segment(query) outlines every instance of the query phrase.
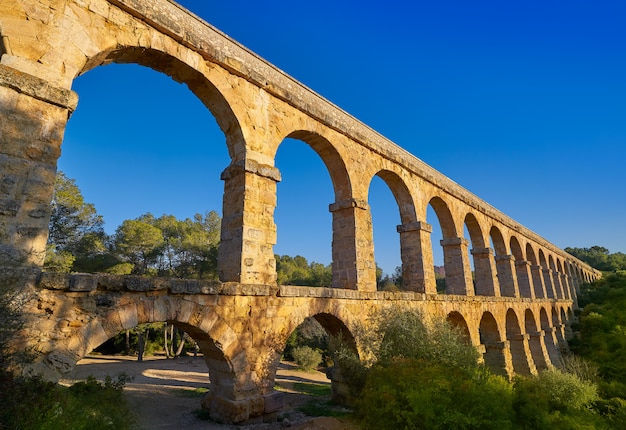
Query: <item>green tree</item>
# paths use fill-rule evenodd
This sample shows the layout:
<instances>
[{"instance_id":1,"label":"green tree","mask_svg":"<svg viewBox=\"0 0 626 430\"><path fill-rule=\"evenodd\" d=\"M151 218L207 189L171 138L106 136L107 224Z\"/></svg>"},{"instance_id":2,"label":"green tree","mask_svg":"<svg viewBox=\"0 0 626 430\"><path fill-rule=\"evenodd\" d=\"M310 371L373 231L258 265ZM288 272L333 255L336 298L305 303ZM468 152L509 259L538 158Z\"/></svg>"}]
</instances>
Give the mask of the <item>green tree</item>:
<instances>
[{"instance_id":1,"label":"green tree","mask_svg":"<svg viewBox=\"0 0 626 430\"><path fill-rule=\"evenodd\" d=\"M159 248L163 245L164 241L162 233L160 229L141 219L134 220L126 220L117 228L115 236L115 243L116 249L122 258L133 265L133 269L132 273L141 275L146 274L151 264L157 260Z\"/></svg>"},{"instance_id":2,"label":"green tree","mask_svg":"<svg viewBox=\"0 0 626 430\"><path fill-rule=\"evenodd\" d=\"M215 211L211 211L202 215L196 213L193 219L178 220L173 215L164 215L157 219L150 221L152 225L160 229L164 240L159 252L159 256L157 265L159 274L181 278L217 278L217 257L220 237L221 219Z\"/></svg>"},{"instance_id":3,"label":"green tree","mask_svg":"<svg viewBox=\"0 0 626 430\"><path fill-rule=\"evenodd\" d=\"M626 270L626 254L620 252L611 254L607 248L599 246L593 246L589 248L574 248L566 247L565 251L595 268L602 271L611 271Z\"/></svg>"},{"instance_id":4,"label":"green tree","mask_svg":"<svg viewBox=\"0 0 626 430\"><path fill-rule=\"evenodd\" d=\"M49 233L46 258L44 265L46 270L64 272L85 270L84 265L89 266L91 260L107 253L105 245L107 239L103 229L104 220L97 212L93 204L85 202L84 198L74 179L68 178L63 172L59 171L56 177L51 207L51 215L49 223Z\"/></svg>"},{"instance_id":5,"label":"green tree","mask_svg":"<svg viewBox=\"0 0 626 430\"><path fill-rule=\"evenodd\" d=\"M299 255L293 257L286 255L281 256L275 255L278 281L279 285L294 285L307 286L330 287L332 284L332 265L323 266L323 264L315 262L308 263L307 259Z\"/></svg>"}]
</instances>

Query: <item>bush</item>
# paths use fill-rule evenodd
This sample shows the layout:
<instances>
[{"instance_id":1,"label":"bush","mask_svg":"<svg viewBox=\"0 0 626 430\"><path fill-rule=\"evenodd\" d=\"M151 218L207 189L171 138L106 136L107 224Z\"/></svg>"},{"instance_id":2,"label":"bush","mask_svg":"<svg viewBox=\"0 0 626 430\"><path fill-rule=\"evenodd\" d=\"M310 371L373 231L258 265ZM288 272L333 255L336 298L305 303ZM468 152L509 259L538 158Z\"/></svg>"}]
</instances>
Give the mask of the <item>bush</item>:
<instances>
[{"instance_id":1,"label":"bush","mask_svg":"<svg viewBox=\"0 0 626 430\"><path fill-rule=\"evenodd\" d=\"M603 418L593 412L592 407L598 399L597 387L593 382L585 381L571 373L567 373L557 369L548 369L537 376L518 378L514 383L515 393L513 404L517 417L517 422L522 424L522 428L535 429L563 429L604 428Z\"/></svg>"},{"instance_id":2,"label":"bush","mask_svg":"<svg viewBox=\"0 0 626 430\"><path fill-rule=\"evenodd\" d=\"M77 383L68 388L36 378L13 378L7 374L0 376L2 387L0 398L0 422L4 428L30 430L83 429L87 430L110 429L129 429L134 427L134 418L123 394L122 388L128 379L124 375L116 380L109 378L102 384L92 378L86 381Z\"/></svg>"},{"instance_id":3,"label":"bush","mask_svg":"<svg viewBox=\"0 0 626 430\"><path fill-rule=\"evenodd\" d=\"M314 370L320 363L322 359L321 353L307 346L303 346L294 348L292 354L296 363L300 370L309 371Z\"/></svg>"},{"instance_id":4,"label":"bush","mask_svg":"<svg viewBox=\"0 0 626 430\"><path fill-rule=\"evenodd\" d=\"M370 371L361 398L357 403L358 414L365 429L478 429L505 429L512 428L513 411L511 407L512 390L510 384L502 378L490 374L481 368L467 369L450 367L422 359L402 359L395 360L388 366L376 365Z\"/></svg>"}]
</instances>

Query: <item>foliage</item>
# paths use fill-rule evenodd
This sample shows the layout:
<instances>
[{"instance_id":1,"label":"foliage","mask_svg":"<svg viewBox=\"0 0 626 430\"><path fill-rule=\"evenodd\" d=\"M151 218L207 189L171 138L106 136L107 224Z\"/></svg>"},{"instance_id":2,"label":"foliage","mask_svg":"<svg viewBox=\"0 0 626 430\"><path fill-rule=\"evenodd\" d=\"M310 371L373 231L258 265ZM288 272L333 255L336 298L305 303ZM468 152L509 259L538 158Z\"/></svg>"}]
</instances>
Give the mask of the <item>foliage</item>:
<instances>
[{"instance_id":1,"label":"foliage","mask_svg":"<svg viewBox=\"0 0 626 430\"><path fill-rule=\"evenodd\" d=\"M571 350L596 366L599 374L605 380L599 384L604 398L609 395L626 399L626 312L626 275L617 273L605 276L591 285L582 285L579 303L583 308L577 323L572 326L576 336L570 341Z\"/></svg>"},{"instance_id":2,"label":"foliage","mask_svg":"<svg viewBox=\"0 0 626 430\"><path fill-rule=\"evenodd\" d=\"M619 252L611 254L608 249L600 246L593 246L589 248L573 248L567 247L564 250L582 261L599 270L604 271L611 271L626 270L626 254Z\"/></svg>"},{"instance_id":3,"label":"foliage","mask_svg":"<svg viewBox=\"0 0 626 430\"><path fill-rule=\"evenodd\" d=\"M322 359L322 354L318 351L311 348L307 346L299 346L294 348L292 353L295 361L299 369L306 371L311 371L315 369L320 363Z\"/></svg>"},{"instance_id":4,"label":"foliage","mask_svg":"<svg viewBox=\"0 0 626 430\"><path fill-rule=\"evenodd\" d=\"M402 268L401 266L397 266L394 270L393 274L389 275L388 274L382 275L382 271L377 265L377 289L383 291L387 291L394 292L402 290L403 285ZM378 275L380 269L380 276Z\"/></svg>"},{"instance_id":5,"label":"foliage","mask_svg":"<svg viewBox=\"0 0 626 430\"><path fill-rule=\"evenodd\" d=\"M570 349L595 367L600 378L598 382L600 398L595 404L595 408L613 428L622 428L626 418L626 317L624 311L626 307L626 272L616 272L605 276L592 284L582 286L579 298L579 303L583 308L579 315L578 322L572 326L576 336L570 340Z\"/></svg>"},{"instance_id":6,"label":"foliage","mask_svg":"<svg viewBox=\"0 0 626 430\"><path fill-rule=\"evenodd\" d=\"M477 367L472 369L452 367L424 359L408 358L392 359L387 365L377 365L372 368L361 397L357 404L364 429L396 429L400 428L423 429L506 429L512 427L511 420L513 413L511 406L512 389L508 382Z\"/></svg>"},{"instance_id":7,"label":"foliage","mask_svg":"<svg viewBox=\"0 0 626 430\"><path fill-rule=\"evenodd\" d=\"M595 413L592 407L598 399L597 386L591 382L583 380L574 374L555 369L549 369L544 371L537 376L517 378L515 382L515 395L513 403L518 423L525 429L587 429L607 428L607 425L599 414Z\"/></svg>"},{"instance_id":8,"label":"foliage","mask_svg":"<svg viewBox=\"0 0 626 430\"><path fill-rule=\"evenodd\" d=\"M51 211L45 268L50 271L65 272L72 270L80 270L80 264L93 264L88 261L105 251L104 243L105 237L103 227L104 221L97 212L93 204L86 202L74 180L67 177L64 173L59 171L56 177L51 205ZM81 260L76 261L76 255L81 255Z\"/></svg>"},{"instance_id":9,"label":"foliage","mask_svg":"<svg viewBox=\"0 0 626 430\"><path fill-rule=\"evenodd\" d=\"M359 360L357 354L343 342L333 346L335 365L340 369L341 379L349 384L356 402L356 411L365 429L393 429L400 428L423 429L599 429L622 428L626 402L619 398L601 399L598 394L597 375L594 365L577 358L569 358L563 362L563 369L549 369L537 376L517 377L514 383L493 374L478 362L478 354L458 330L442 320L425 320L418 311L403 311L389 309L370 316L370 328L359 333L363 355L371 357L367 360Z\"/></svg>"},{"instance_id":10,"label":"foliage","mask_svg":"<svg viewBox=\"0 0 626 430\"><path fill-rule=\"evenodd\" d=\"M116 249L123 259L133 265L133 273L141 275L145 274L150 264L156 262L158 255L158 249L163 245L164 241L162 233L158 228L140 219L134 220L126 220L116 229L115 240Z\"/></svg>"},{"instance_id":11,"label":"foliage","mask_svg":"<svg viewBox=\"0 0 626 430\"><path fill-rule=\"evenodd\" d=\"M328 287L332 287L332 269L331 265L324 266L323 264L315 262L308 263L307 259L299 255L292 257L285 255L281 256L275 255L276 260L277 280L279 285L292 285L307 286Z\"/></svg>"},{"instance_id":12,"label":"foliage","mask_svg":"<svg viewBox=\"0 0 626 430\"><path fill-rule=\"evenodd\" d=\"M399 310L395 308L387 308L370 316L369 321L372 327L361 335L365 349L376 359L378 363L384 365L397 358L405 358L420 359L437 362L443 365L463 368L477 366L479 356L477 351L471 344L467 343L461 331L443 319L433 319L427 322L420 310Z\"/></svg>"},{"instance_id":13,"label":"foliage","mask_svg":"<svg viewBox=\"0 0 626 430\"><path fill-rule=\"evenodd\" d=\"M15 335L24 325L24 321L21 310L24 299L21 293L21 275L19 269L12 272L6 270L0 278L0 371L6 370L14 364L23 360L23 353L15 351L10 345ZM14 266L18 267L21 261L14 261Z\"/></svg>"},{"instance_id":14,"label":"foliage","mask_svg":"<svg viewBox=\"0 0 626 430\"><path fill-rule=\"evenodd\" d=\"M0 393L0 422L4 428L31 430L82 429L129 429L134 427L134 418L121 389L128 379L122 374L116 381L109 377L101 384L93 378L75 384L69 388L39 379L14 378L7 374L0 375L2 389Z\"/></svg>"},{"instance_id":15,"label":"foliage","mask_svg":"<svg viewBox=\"0 0 626 430\"><path fill-rule=\"evenodd\" d=\"M60 272L74 272L152 275L182 278L217 279L217 259L221 220L215 211L194 215L193 219L178 220L173 215L163 215L157 219L149 212L136 219L123 221L111 238L103 230L103 220L92 204L86 203L75 181L58 172L51 209L52 213L49 226L50 232L47 247L45 270Z\"/></svg>"},{"instance_id":16,"label":"foliage","mask_svg":"<svg viewBox=\"0 0 626 430\"><path fill-rule=\"evenodd\" d=\"M292 333L288 339L283 354L284 359L294 361L293 350L299 346L307 346L321 352L324 363L329 360L328 354L329 352L329 337L325 329L320 325L318 321L311 317L304 320Z\"/></svg>"}]
</instances>

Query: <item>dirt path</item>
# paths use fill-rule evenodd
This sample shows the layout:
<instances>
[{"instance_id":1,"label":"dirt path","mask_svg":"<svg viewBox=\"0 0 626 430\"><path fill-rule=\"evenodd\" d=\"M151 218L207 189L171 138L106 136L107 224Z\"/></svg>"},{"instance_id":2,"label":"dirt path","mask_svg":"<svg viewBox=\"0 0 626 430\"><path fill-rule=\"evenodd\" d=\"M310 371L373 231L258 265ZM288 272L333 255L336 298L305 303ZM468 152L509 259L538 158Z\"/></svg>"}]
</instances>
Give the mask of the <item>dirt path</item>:
<instances>
[{"instance_id":1,"label":"dirt path","mask_svg":"<svg viewBox=\"0 0 626 430\"><path fill-rule=\"evenodd\" d=\"M67 385L91 376L101 381L108 375L114 378L123 373L132 378L132 382L127 382L124 390L131 406L137 413L138 428L142 430L172 430L176 429L197 430L216 430L237 429L272 430L287 427L296 430L333 430L356 429L352 424L335 418L325 417L312 418L296 411L296 408L312 400L312 396L294 391L294 383L299 382L330 385L330 382L322 372L307 373L298 371L286 363L281 363L276 379L276 385L285 393L285 407L281 414L284 418L282 422L242 426L223 425L200 419L194 413L200 409L200 403L208 386L208 370L202 357L188 357L167 360L163 357L149 357L139 363L135 357L121 356L90 356L78 362L74 370L60 382Z\"/></svg>"}]
</instances>

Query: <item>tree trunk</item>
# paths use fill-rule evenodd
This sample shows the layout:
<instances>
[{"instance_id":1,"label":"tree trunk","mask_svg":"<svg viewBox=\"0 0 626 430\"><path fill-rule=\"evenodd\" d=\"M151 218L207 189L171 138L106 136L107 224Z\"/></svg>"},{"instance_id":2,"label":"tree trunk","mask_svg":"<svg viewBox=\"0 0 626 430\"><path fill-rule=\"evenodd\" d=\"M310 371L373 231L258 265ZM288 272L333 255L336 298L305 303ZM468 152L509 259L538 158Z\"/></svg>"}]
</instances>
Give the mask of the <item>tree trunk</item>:
<instances>
[{"instance_id":1,"label":"tree trunk","mask_svg":"<svg viewBox=\"0 0 626 430\"><path fill-rule=\"evenodd\" d=\"M166 356L168 359L171 357L169 348L168 337L168 331L170 328L170 326L166 323L164 327L164 348Z\"/></svg>"},{"instance_id":2,"label":"tree trunk","mask_svg":"<svg viewBox=\"0 0 626 430\"><path fill-rule=\"evenodd\" d=\"M139 331L138 334L138 360L139 362L143 361L144 347L145 349L144 340L144 335L143 331Z\"/></svg>"},{"instance_id":3,"label":"tree trunk","mask_svg":"<svg viewBox=\"0 0 626 430\"><path fill-rule=\"evenodd\" d=\"M180 329L179 331L180 339L180 343L176 351L176 357L181 356L183 349L185 345L185 333L181 333Z\"/></svg>"}]
</instances>

